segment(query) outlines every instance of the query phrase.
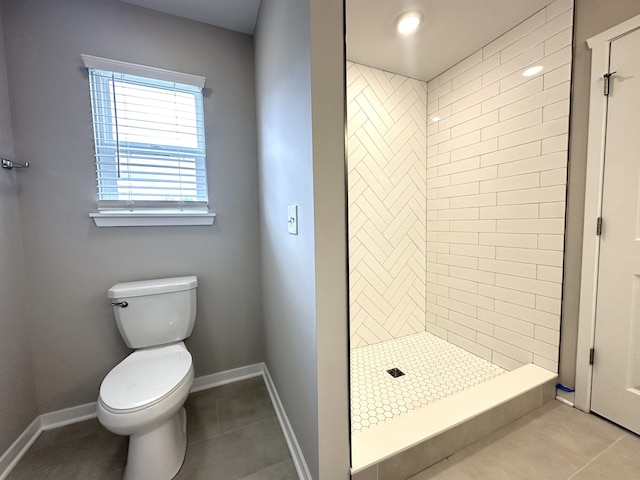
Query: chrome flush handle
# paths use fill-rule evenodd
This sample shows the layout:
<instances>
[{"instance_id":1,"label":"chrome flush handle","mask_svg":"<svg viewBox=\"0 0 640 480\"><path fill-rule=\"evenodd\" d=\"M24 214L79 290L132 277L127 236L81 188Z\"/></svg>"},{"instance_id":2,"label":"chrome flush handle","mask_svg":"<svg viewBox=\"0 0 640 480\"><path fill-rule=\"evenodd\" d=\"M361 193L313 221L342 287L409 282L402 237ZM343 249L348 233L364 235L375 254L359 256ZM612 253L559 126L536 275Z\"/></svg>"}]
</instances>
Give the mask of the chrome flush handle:
<instances>
[{"instance_id":1,"label":"chrome flush handle","mask_svg":"<svg viewBox=\"0 0 640 480\"><path fill-rule=\"evenodd\" d=\"M112 302L111 305L114 306L119 306L123 308L127 308L128 306L128 302L124 301L120 301L122 302Z\"/></svg>"}]
</instances>

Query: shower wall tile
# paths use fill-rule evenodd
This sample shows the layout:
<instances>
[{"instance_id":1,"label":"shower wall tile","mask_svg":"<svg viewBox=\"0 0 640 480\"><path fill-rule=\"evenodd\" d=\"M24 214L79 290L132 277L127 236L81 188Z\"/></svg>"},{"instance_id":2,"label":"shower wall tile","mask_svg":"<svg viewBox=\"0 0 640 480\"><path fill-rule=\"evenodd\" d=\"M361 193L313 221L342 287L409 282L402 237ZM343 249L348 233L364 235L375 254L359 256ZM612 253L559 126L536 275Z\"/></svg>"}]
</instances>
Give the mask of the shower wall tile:
<instances>
[{"instance_id":1,"label":"shower wall tile","mask_svg":"<svg viewBox=\"0 0 640 480\"><path fill-rule=\"evenodd\" d=\"M347 62L347 99L350 285L351 317L351 347L355 348L426 331L426 291L427 213L426 209L427 147L450 141L450 130L440 132L438 127L431 128L427 138L427 83L354 63ZM445 97L452 91L450 82L431 92L434 98ZM442 245L430 243L429 251L442 252ZM449 179L441 181L443 186L449 186ZM437 172L431 170L432 177L436 179Z\"/></svg>"},{"instance_id":2,"label":"shower wall tile","mask_svg":"<svg viewBox=\"0 0 640 480\"><path fill-rule=\"evenodd\" d=\"M460 346L489 358L497 364L510 370L530 361L550 370L557 371L563 255L572 38L572 6L570 0L557 0L539 12L435 79L428 83L427 197L429 243L427 247L429 279L427 286L427 330ZM536 76L524 77L521 72L535 64L544 67Z\"/></svg>"}]
</instances>

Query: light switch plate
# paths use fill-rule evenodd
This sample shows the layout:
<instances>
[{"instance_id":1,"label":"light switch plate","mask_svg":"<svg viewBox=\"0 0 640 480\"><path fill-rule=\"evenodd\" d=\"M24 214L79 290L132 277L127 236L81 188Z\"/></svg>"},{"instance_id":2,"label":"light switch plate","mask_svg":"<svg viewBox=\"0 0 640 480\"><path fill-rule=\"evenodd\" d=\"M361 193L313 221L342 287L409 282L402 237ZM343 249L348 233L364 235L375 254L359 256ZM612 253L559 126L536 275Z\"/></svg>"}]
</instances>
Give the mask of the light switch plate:
<instances>
[{"instance_id":1,"label":"light switch plate","mask_svg":"<svg viewBox=\"0 0 640 480\"><path fill-rule=\"evenodd\" d=\"M298 235L298 220L297 205L288 206L288 234Z\"/></svg>"}]
</instances>

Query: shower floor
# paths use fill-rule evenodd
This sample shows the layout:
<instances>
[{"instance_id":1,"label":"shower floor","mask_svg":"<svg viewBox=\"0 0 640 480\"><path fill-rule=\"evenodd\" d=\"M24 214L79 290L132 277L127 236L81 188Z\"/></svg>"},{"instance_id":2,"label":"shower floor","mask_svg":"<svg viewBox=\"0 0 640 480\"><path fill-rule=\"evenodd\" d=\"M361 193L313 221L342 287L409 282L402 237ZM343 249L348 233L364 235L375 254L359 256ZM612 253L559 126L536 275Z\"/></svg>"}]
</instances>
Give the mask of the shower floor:
<instances>
[{"instance_id":1,"label":"shower floor","mask_svg":"<svg viewBox=\"0 0 640 480\"><path fill-rule=\"evenodd\" d=\"M507 371L463 349L427 332L416 334L351 350L351 399L352 431L363 431L419 408L447 397L506 373ZM395 377L386 371L398 368L404 375Z\"/></svg>"}]
</instances>

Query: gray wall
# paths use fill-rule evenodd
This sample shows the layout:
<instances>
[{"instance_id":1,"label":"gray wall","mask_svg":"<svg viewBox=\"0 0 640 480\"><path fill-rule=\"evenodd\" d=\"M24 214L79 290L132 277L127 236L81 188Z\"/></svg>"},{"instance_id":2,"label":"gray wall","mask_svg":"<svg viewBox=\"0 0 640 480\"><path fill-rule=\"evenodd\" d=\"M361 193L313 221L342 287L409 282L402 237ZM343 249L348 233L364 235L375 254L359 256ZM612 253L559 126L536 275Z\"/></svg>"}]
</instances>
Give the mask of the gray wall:
<instances>
[{"instance_id":1,"label":"gray wall","mask_svg":"<svg viewBox=\"0 0 640 480\"><path fill-rule=\"evenodd\" d=\"M565 248L563 310L561 331L560 382L573 387L575 383L575 374L580 288L580 281L586 170L591 58L591 52L586 43L587 39L640 13L640 2L636 0L575 0L573 89L572 96L572 111L570 127L570 138L567 213L567 222L565 240Z\"/></svg>"},{"instance_id":2,"label":"gray wall","mask_svg":"<svg viewBox=\"0 0 640 480\"><path fill-rule=\"evenodd\" d=\"M0 387L0 456L35 418L37 414L29 332L29 326L25 312L26 279L24 273L24 258L23 241L18 199L20 182L26 171L16 171L0 170ZM8 94L3 30L0 17L0 156L14 159L14 153Z\"/></svg>"},{"instance_id":3,"label":"gray wall","mask_svg":"<svg viewBox=\"0 0 640 480\"><path fill-rule=\"evenodd\" d=\"M253 48L252 37L111 0L10 0L3 3L10 91L16 155L32 163L32 169L21 173L21 211L29 288L28 314L31 325L33 359L40 414L96 400L102 377L129 352L116 330L106 291L111 284L122 281L189 274L199 275L198 315L193 334L187 344L194 357L196 377L262 361L263 355L259 246ZM80 53L84 53L206 76L205 120L211 210L219 214L213 227L141 227L97 228L87 214L95 209L95 181L88 84Z\"/></svg>"},{"instance_id":4,"label":"gray wall","mask_svg":"<svg viewBox=\"0 0 640 480\"><path fill-rule=\"evenodd\" d=\"M255 36L255 53L260 183L262 268L265 327L266 362L313 478L348 478L348 443L346 269L344 189L343 98L342 13L340 1L263 0ZM287 205L298 205L299 234L295 236L287 234Z\"/></svg>"}]
</instances>

